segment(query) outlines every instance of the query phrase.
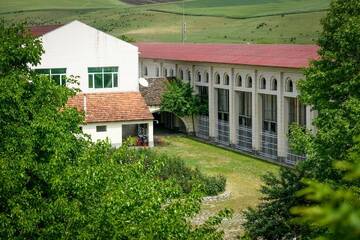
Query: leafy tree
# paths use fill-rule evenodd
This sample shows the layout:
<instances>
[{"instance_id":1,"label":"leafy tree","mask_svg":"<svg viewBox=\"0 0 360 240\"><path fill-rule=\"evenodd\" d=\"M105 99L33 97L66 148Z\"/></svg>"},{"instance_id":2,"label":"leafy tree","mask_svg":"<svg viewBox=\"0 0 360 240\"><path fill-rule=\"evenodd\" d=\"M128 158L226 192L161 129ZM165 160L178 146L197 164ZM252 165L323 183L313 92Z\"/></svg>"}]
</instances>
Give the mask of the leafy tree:
<instances>
[{"instance_id":1,"label":"leafy tree","mask_svg":"<svg viewBox=\"0 0 360 240\"><path fill-rule=\"evenodd\" d=\"M195 184L192 191L187 194L183 192L178 182L171 178L165 180L158 177L165 164L164 158L145 151L137 151L126 146L115 150L106 142L91 143L82 133L79 127L83 122L83 116L74 109L67 107L68 98L76 94L75 90L57 85L47 77L36 75L28 66L39 62L42 49L40 41L30 36L22 25L8 28L2 21L0 28L0 38L5 44L0 45L0 137L0 239L108 239L112 238L123 239L221 239L223 233L217 230L217 226L223 218L229 215L228 211L221 212L203 225L192 227L189 221L200 209L201 192Z\"/></svg>"},{"instance_id":2,"label":"leafy tree","mask_svg":"<svg viewBox=\"0 0 360 240\"><path fill-rule=\"evenodd\" d=\"M313 123L317 129L315 133L304 132L298 127L293 127L290 136L291 145L299 152L306 152L307 160L296 166L294 170L283 169L278 177L274 177L271 181L266 181L262 191L265 195L264 200L257 209L250 209L245 212L246 219L245 228L246 235L253 239L287 239L294 238L311 239L315 236L326 235L329 231L326 225L317 224L314 229L309 227L314 225L308 221L298 222L294 220L295 216L290 213L291 208L297 206L312 205L314 199L306 198L296 193L305 187L304 183L300 182L301 178L311 179L321 183L328 182L338 186L349 187L349 183L344 182L343 178L344 172L332 167L332 161L341 159L345 162L349 161L348 152L355 145L354 136L360 135L360 88L360 2L356 0L338 0L332 2L330 9L326 17L322 22L324 29L318 41L320 48L319 52L320 58L310 64L310 67L305 70L305 80L299 82L300 100L304 103L311 106L317 115ZM353 191L352 187L357 187L358 182L354 182L349 191Z\"/></svg>"},{"instance_id":3,"label":"leafy tree","mask_svg":"<svg viewBox=\"0 0 360 240\"><path fill-rule=\"evenodd\" d=\"M179 117L191 116L192 120L193 129L195 130L194 116L205 111L206 111L206 105L200 99L198 95L194 94L193 89L189 83L185 83L182 81L177 79L171 81L167 84L167 88L165 92L162 96L161 105L161 111L164 111L173 113Z\"/></svg>"},{"instance_id":4,"label":"leafy tree","mask_svg":"<svg viewBox=\"0 0 360 240\"><path fill-rule=\"evenodd\" d=\"M326 227L328 231L320 235L319 238L326 239L341 239L345 240L360 239L360 189L359 185L360 175L360 145L359 143L349 155L352 162L337 162L334 167L338 170L347 171L343 179L346 185L340 185L328 183L324 183L314 180L303 180L307 185L307 187L297 193L299 197L304 197L309 200L315 202L315 204L311 206L300 206L292 208L292 213L300 215L299 222L310 222L316 227Z\"/></svg>"}]
</instances>

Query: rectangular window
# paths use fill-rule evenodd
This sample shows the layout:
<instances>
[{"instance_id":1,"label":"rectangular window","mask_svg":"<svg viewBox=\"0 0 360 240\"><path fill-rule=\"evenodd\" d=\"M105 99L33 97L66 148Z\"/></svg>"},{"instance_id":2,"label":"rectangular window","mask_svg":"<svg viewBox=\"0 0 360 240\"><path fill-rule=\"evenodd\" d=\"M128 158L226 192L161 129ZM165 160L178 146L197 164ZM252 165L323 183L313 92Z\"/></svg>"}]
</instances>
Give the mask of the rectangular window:
<instances>
[{"instance_id":1,"label":"rectangular window","mask_svg":"<svg viewBox=\"0 0 360 240\"><path fill-rule=\"evenodd\" d=\"M65 86L66 84L66 68L52 68L50 69L35 69L35 72L42 75L46 75L50 77L57 85L61 85Z\"/></svg>"},{"instance_id":2,"label":"rectangular window","mask_svg":"<svg viewBox=\"0 0 360 240\"><path fill-rule=\"evenodd\" d=\"M225 89L218 89L218 119L220 120L229 121L229 90Z\"/></svg>"},{"instance_id":3,"label":"rectangular window","mask_svg":"<svg viewBox=\"0 0 360 240\"><path fill-rule=\"evenodd\" d=\"M272 133L276 133L277 131L277 97L273 95L262 95L262 99L263 117L263 130Z\"/></svg>"},{"instance_id":4,"label":"rectangular window","mask_svg":"<svg viewBox=\"0 0 360 240\"><path fill-rule=\"evenodd\" d=\"M247 92L240 92L239 95L239 126L244 127L251 127L252 106L252 97L251 93Z\"/></svg>"},{"instance_id":5,"label":"rectangular window","mask_svg":"<svg viewBox=\"0 0 360 240\"><path fill-rule=\"evenodd\" d=\"M303 104L299 102L299 100L295 98L289 98L289 108L288 124L290 125L293 123L297 123L301 126L306 126L306 105Z\"/></svg>"},{"instance_id":6,"label":"rectangular window","mask_svg":"<svg viewBox=\"0 0 360 240\"><path fill-rule=\"evenodd\" d=\"M91 88L111 88L118 87L118 67L89 67L88 70L88 87Z\"/></svg>"},{"instance_id":7,"label":"rectangular window","mask_svg":"<svg viewBox=\"0 0 360 240\"><path fill-rule=\"evenodd\" d=\"M107 126L106 125L102 125L100 126L96 126L96 132L106 132L107 130Z\"/></svg>"}]
</instances>

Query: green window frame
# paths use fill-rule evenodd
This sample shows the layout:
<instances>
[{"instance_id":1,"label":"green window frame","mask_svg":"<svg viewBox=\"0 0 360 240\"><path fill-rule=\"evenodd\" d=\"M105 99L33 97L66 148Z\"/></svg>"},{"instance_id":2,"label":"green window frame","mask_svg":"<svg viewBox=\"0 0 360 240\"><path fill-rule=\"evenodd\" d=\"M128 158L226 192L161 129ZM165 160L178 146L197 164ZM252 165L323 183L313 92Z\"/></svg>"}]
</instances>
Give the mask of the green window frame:
<instances>
[{"instance_id":1,"label":"green window frame","mask_svg":"<svg viewBox=\"0 0 360 240\"><path fill-rule=\"evenodd\" d=\"M88 87L91 88L99 89L104 88L113 88L118 87L118 67L89 67L88 70Z\"/></svg>"},{"instance_id":2,"label":"green window frame","mask_svg":"<svg viewBox=\"0 0 360 240\"><path fill-rule=\"evenodd\" d=\"M66 68L42 68L40 69L35 69L35 72L42 75L49 76L56 84L65 86L66 84Z\"/></svg>"}]
</instances>

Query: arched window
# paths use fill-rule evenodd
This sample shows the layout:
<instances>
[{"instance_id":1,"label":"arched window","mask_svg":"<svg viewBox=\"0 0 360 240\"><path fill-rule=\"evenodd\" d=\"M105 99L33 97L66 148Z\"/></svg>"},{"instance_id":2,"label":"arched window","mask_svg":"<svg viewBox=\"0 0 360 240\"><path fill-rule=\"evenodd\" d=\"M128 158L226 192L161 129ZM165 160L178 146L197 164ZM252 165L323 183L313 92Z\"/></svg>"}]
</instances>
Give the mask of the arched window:
<instances>
[{"instance_id":1,"label":"arched window","mask_svg":"<svg viewBox=\"0 0 360 240\"><path fill-rule=\"evenodd\" d=\"M168 77L168 72L167 68L164 68L164 76L167 77Z\"/></svg>"},{"instance_id":2,"label":"arched window","mask_svg":"<svg viewBox=\"0 0 360 240\"><path fill-rule=\"evenodd\" d=\"M144 68L144 76L148 76L148 67L146 65Z\"/></svg>"},{"instance_id":3,"label":"arched window","mask_svg":"<svg viewBox=\"0 0 360 240\"><path fill-rule=\"evenodd\" d=\"M156 77L159 77L160 73L160 71L159 67L156 67Z\"/></svg>"},{"instance_id":4,"label":"arched window","mask_svg":"<svg viewBox=\"0 0 360 240\"><path fill-rule=\"evenodd\" d=\"M190 83L191 80L191 72L189 69L187 73L187 78Z\"/></svg>"},{"instance_id":5,"label":"arched window","mask_svg":"<svg viewBox=\"0 0 360 240\"><path fill-rule=\"evenodd\" d=\"M271 90L276 91L277 89L277 79L274 78L272 81L272 83Z\"/></svg>"},{"instance_id":6,"label":"arched window","mask_svg":"<svg viewBox=\"0 0 360 240\"><path fill-rule=\"evenodd\" d=\"M205 82L208 83L209 81L209 79L210 77L208 72L206 72L205 77L206 75Z\"/></svg>"},{"instance_id":7,"label":"arched window","mask_svg":"<svg viewBox=\"0 0 360 240\"><path fill-rule=\"evenodd\" d=\"M248 88L252 88L252 77L250 76L247 77L247 82L246 87Z\"/></svg>"},{"instance_id":8,"label":"arched window","mask_svg":"<svg viewBox=\"0 0 360 240\"><path fill-rule=\"evenodd\" d=\"M241 87L242 87L242 79L241 75L238 75L236 79L236 86Z\"/></svg>"},{"instance_id":9,"label":"arched window","mask_svg":"<svg viewBox=\"0 0 360 240\"><path fill-rule=\"evenodd\" d=\"M221 78L219 74L217 72L215 75L215 84L220 84Z\"/></svg>"},{"instance_id":10,"label":"arched window","mask_svg":"<svg viewBox=\"0 0 360 240\"><path fill-rule=\"evenodd\" d=\"M287 79L286 84L286 91L289 92L293 92L294 90L293 81L291 79Z\"/></svg>"},{"instance_id":11,"label":"arched window","mask_svg":"<svg viewBox=\"0 0 360 240\"><path fill-rule=\"evenodd\" d=\"M174 70L172 69L170 69L170 77L174 77Z\"/></svg>"},{"instance_id":12,"label":"arched window","mask_svg":"<svg viewBox=\"0 0 360 240\"><path fill-rule=\"evenodd\" d=\"M230 79L229 75L225 73L224 78L224 85L229 85L230 83Z\"/></svg>"},{"instance_id":13,"label":"arched window","mask_svg":"<svg viewBox=\"0 0 360 240\"><path fill-rule=\"evenodd\" d=\"M181 80L184 80L184 73L182 69L180 69L179 72L179 76Z\"/></svg>"},{"instance_id":14,"label":"arched window","mask_svg":"<svg viewBox=\"0 0 360 240\"><path fill-rule=\"evenodd\" d=\"M266 89L266 80L263 76L260 80L260 89Z\"/></svg>"},{"instance_id":15,"label":"arched window","mask_svg":"<svg viewBox=\"0 0 360 240\"><path fill-rule=\"evenodd\" d=\"M197 82L201 82L202 78L201 73L199 72L197 72L197 79L196 77Z\"/></svg>"}]
</instances>

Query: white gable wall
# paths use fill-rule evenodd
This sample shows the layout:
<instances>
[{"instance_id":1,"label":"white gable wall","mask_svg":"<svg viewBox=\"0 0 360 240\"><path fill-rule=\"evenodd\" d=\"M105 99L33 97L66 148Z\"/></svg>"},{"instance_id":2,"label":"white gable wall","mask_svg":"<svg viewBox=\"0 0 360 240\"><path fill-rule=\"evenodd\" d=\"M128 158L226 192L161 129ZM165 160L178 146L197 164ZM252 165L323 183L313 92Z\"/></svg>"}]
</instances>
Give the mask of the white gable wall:
<instances>
[{"instance_id":1,"label":"white gable wall","mask_svg":"<svg viewBox=\"0 0 360 240\"><path fill-rule=\"evenodd\" d=\"M137 47L91 27L78 21L74 21L42 36L43 45L45 52L42 57L41 64L34 68L67 68L67 76L79 76L80 83L80 87L83 92L102 92L125 91L138 91L138 49ZM118 88L98 89L88 89L88 67L118 67Z\"/></svg>"}]
</instances>

